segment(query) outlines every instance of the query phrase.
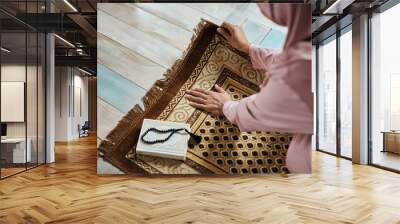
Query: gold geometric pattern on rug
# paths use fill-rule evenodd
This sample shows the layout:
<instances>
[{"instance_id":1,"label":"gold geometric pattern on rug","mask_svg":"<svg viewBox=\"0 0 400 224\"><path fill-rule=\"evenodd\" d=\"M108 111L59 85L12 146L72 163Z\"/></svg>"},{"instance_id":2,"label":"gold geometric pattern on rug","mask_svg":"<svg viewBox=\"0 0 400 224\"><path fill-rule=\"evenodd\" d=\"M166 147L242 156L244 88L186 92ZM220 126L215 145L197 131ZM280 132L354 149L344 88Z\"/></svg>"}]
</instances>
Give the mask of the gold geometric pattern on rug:
<instances>
[{"instance_id":1,"label":"gold geometric pattern on rug","mask_svg":"<svg viewBox=\"0 0 400 224\"><path fill-rule=\"evenodd\" d=\"M198 135L203 136L203 141L199 144L189 144L189 152L200 158L204 161L197 160L198 163L208 167L211 170L219 169L226 173L233 174L250 174L286 172L289 170L284 166L286 153L291 139L289 134L282 133L260 132L241 132L237 127L233 125L223 116L216 117L208 114L202 113L201 122L196 122L191 129ZM222 86L231 96L232 99L239 100L248 96L255 92L228 77ZM188 157L194 160L194 155ZM210 167L208 163L212 164Z\"/></svg>"}]
</instances>

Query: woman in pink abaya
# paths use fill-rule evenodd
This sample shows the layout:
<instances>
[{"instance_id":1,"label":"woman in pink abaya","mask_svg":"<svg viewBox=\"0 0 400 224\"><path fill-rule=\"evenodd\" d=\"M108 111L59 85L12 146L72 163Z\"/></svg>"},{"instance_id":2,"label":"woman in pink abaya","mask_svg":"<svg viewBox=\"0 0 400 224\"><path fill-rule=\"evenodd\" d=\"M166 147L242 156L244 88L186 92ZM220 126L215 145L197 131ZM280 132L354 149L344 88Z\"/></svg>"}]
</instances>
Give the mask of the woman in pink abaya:
<instances>
[{"instance_id":1,"label":"woman in pink abaya","mask_svg":"<svg viewBox=\"0 0 400 224\"><path fill-rule=\"evenodd\" d=\"M237 49L249 54L254 68L263 70L269 74L261 86L260 92L239 101L232 101L228 94L219 86L215 86L216 92L202 89L196 89L188 91L186 96L192 106L217 115L225 115L227 119L238 126L241 131L265 131L288 132L294 135L289 147L286 160L287 167L291 173L311 173L311 137L313 133L313 96L311 90L311 10L308 4L259 4L262 13L278 25L286 26L288 31L283 50L279 52L272 49L265 49L249 43L240 27L226 22L217 30L222 35Z\"/></svg>"}]
</instances>

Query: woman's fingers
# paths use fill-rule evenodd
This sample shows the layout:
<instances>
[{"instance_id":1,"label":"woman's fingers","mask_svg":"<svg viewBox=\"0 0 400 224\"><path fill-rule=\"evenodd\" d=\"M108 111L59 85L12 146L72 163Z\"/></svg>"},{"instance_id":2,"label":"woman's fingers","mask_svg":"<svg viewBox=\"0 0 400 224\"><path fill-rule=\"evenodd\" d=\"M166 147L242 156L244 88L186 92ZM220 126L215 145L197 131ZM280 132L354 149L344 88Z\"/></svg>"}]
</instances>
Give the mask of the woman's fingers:
<instances>
[{"instance_id":1,"label":"woman's fingers","mask_svg":"<svg viewBox=\"0 0 400 224\"><path fill-rule=\"evenodd\" d=\"M225 93L225 90L222 88L217 84L215 84L215 88L217 92L221 93Z\"/></svg>"},{"instance_id":2,"label":"woman's fingers","mask_svg":"<svg viewBox=\"0 0 400 224\"><path fill-rule=\"evenodd\" d=\"M199 88L195 88L191 91L193 92L193 91L201 93L205 95L209 95L213 92L212 91L205 89Z\"/></svg>"},{"instance_id":3,"label":"woman's fingers","mask_svg":"<svg viewBox=\"0 0 400 224\"><path fill-rule=\"evenodd\" d=\"M202 104L206 104L207 102L208 101L202 98L190 95L186 95L185 98L189 100L191 102Z\"/></svg>"},{"instance_id":4,"label":"woman's fingers","mask_svg":"<svg viewBox=\"0 0 400 224\"><path fill-rule=\"evenodd\" d=\"M194 89L196 90L188 90L186 93L193 96L201 98L206 99L208 94L205 93L201 91Z\"/></svg>"},{"instance_id":5,"label":"woman's fingers","mask_svg":"<svg viewBox=\"0 0 400 224\"><path fill-rule=\"evenodd\" d=\"M234 25L230 23L226 22L223 22L221 26L222 27L227 29L231 36L234 32Z\"/></svg>"},{"instance_id":6,"label":"woman's fingers","mask_svg":"<svg viewBox=\"0 0 400 224\"><path fill-rule=\"evenodd\" d=\"M231 37L229 33L225 30L223 29L225 28L217 28L217 32L221 34L225 39L230 40Z\"/></svg>"},{"instance_id":7,"label":"woman's fingers","mask_svg":"<svg viewBox=\"0 0 400 224\"><path fill-rule=\"evenodd\" d=\"M202 89L196 88L192 90L188 90L186 96L185 94L185 98L188 100L188 104L193 107L213 114L220 115L222 110L221 106L225 100L219 95L226 95L226 97L230 99L230 98L222 88L217 85L215 87L217 91L218 92Z\"/></svg>"}]
</instances>

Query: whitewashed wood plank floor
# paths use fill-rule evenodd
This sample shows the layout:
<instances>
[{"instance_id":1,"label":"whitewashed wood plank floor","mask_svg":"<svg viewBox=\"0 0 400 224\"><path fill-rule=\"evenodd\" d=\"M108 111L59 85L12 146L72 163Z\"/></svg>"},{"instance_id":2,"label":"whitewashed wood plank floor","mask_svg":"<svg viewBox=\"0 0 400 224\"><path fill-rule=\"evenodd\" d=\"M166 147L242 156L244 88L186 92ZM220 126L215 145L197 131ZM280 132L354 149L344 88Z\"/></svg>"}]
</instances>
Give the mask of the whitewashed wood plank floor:
<instances>
[{"instance_id":1,"label":"whitewashed wood plank floor","mask_svg":"<svg viewBox=\"0 0 400 224\"><path fill-rule=\"evenodd\" d=\"M250 42L262 45L272 30L282 35L282 39L272 38L277 46L283 43L286 29L275 25L261 14L256 4L242 3L197 3L190 4L166 3L99 3L98 8L98 63L101 68L106 68L133 82L137 86L125 91L141 91L150 89L156 80L162 78L162 74L180 57L183 51L187 46L193 33L193 30L202 18L206 19L217 24L227 21L242 26ZM98 98L98 141L104 139L109 131L116 125L124 113L121 109L120 102L113 102L107 101L103 98ZM98 159L98 173L121 173L103 160ZM133 104L127 106L132 107L136 104L141 104L140 100L136 102L126 102ZM102 94L100 87L98 97Z\"/></svg>"},{"instance_id":2,"label":"whitewashed wood plank floor","mask_svg":"<svg viewBox=\"0 0 400 224\"><path fill-rule=\"evenodd\" d=\"M153 84L155 80L162 78L162 75L166 68L161 65L154 62L132 50L111 39L110 38L99 33L97 37L98 39L98 45L101 46L98 50L98 63L108 67L123 76L127 79L132 80L137 84L146 90L150 89Z\"/></svg>"}]
</instances>

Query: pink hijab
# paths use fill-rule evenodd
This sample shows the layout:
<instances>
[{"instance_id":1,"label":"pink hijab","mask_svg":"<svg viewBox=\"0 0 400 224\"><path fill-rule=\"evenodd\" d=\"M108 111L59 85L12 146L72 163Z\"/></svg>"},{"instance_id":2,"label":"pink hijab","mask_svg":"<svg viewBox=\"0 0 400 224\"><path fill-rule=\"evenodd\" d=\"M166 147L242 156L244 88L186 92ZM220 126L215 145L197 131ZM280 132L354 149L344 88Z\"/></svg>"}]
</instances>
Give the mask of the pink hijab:
<instances>
[{"instance_id":1,"label":"pink hijab","mask_svg":"<svg viewBox=\"0 0 400 224\"><path fill-rule=\"evenodd\" d=\"M311 54L311 6L308 4L278 3L271 4L267 3L259 3L260 10L265 16L277 24L288 28L288 32L286 38L283 51L281 53L274 55L273 64L271 61L269 68L264 68L269 71L270 77L277 75L284 75L288 76L287 81L289 85L303 96L307 96L307 106L312 109L313 108L313 104L311 92L311 74L302 74L303 78L310 79L309 84L305 86L298 85L294 79L289 77L294 75L298 78L299 74L289 70L290 66L299 62L300 61L312 61ZM311 66L311 63L304 63L305 66ZM263 84L264 86L269 81L266 79Z\"/></svg>"}]
</instances>

